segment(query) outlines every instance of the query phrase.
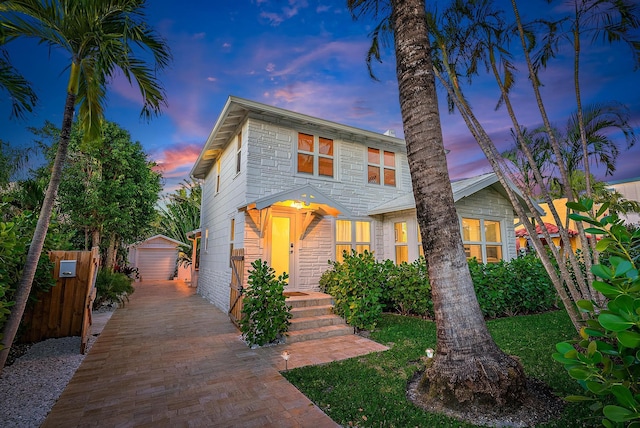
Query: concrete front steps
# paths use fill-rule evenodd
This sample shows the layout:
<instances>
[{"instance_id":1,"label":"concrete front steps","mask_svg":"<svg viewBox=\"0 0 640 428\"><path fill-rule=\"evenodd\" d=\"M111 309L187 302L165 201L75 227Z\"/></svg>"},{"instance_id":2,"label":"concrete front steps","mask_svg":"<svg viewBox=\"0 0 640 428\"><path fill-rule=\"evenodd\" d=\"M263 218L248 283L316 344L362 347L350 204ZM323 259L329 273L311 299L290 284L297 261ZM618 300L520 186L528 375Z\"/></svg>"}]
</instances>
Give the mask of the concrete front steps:
<instances>
[{"instance_id":1,"label":"concrete front steps","mask_svg":"<svg viewBox=\"0 0 640 428\"><path fill-rule=\"evenodd\" d=\"M286 338L286 343L292 343L345 335L353 334L353 328L348 326L343 319L333 313L333 301L331 296L323 293L303 291L301 295L292 295L287 297L286 302L291 308L292 318Z\"/></svg>"}]
</instances>

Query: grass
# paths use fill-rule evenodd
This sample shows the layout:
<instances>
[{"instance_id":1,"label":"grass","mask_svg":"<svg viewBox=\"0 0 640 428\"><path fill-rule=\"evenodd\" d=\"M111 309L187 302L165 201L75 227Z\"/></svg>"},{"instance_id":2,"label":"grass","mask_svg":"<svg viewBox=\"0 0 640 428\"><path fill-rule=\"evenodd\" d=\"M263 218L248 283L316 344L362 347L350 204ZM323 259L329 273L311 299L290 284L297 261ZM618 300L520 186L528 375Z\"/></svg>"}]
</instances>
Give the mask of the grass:
<instances>
[{"instance_id":1,"label":"grass","mask_svg":"<svg viewBox=\"0 0 640 428\"><path fill-rule=\"evenodd\" d=\"M435 348L436 335L434 322L424 320L387 314L370 338L390 347L388 351L319 366L312 366L295 369L282 374L335 421L343 426L384 427L468 427L474 426L443 416L428 413L420 409L407 400L405 393L408 380L422 367L426 348ZM541 380L551 387L557 395L563 396L580 393L581 388L551 356L557 342L574 338L575 331L565 311L555 311L537 315L511 317L489 321L488 326L496 342L506 353L520 357L528 376ZM539 426L544 427L584 427L599 426L601 417L589 410L587 404L567 404L561 418Z\"/></svg>"}]
</instances>

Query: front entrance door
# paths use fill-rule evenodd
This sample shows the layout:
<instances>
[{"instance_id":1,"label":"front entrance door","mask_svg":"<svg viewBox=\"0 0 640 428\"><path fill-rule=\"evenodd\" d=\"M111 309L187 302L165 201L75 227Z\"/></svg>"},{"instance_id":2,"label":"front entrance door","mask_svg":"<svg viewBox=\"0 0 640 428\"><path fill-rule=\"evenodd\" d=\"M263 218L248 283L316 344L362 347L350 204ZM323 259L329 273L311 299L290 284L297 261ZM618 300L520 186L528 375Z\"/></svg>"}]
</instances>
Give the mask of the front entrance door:
<instances>
[{"instance_id":1,"label":"front entrance door","mask_svg":"<svg viewBox=\"0 0 640 428\"><path fill-rule=\"evenodd\" d=\"M292 285L295 284L295 247L296 243L295 236L295 214L283 213L273 214L271 221L271 247L270 266L276 271L276 277L285 272L289 274L288 284Z\"/></svg>"}]
</instances>

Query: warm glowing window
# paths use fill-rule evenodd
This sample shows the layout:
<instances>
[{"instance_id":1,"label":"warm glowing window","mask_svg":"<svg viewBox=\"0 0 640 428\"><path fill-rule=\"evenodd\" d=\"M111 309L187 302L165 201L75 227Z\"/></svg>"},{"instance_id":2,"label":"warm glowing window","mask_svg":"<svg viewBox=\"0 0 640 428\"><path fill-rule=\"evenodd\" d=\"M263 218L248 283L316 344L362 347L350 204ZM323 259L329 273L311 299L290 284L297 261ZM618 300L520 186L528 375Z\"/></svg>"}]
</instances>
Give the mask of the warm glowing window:
<instances>
[{"instance_id":1,"label":"warm glowing window","mask_svg":"<svg viewBox=\"0 0 640 428\"><path fill-rule=\"evenodd\" d=\"M229 258L230 268L232 263L232 262L231 258L233 254L235 239L235 219L231 219L230 226L230 245Z\"/></svg>"},{"instance_id":2,"label":"warm glowing window","mask_svg":"<svg viewBox=\"0 0 640 428\"><path fill-rule=\"evenodd\" d=\"M419 225L417 225L417 232L418 250L418 255L424 257L424 251L422 243L422 239L421 230Z\"/></svg>"},{"instance_id":3,"label":"warm glowing window","mask_svg":"<svg viewBox=\"0 0 640 428\"><path fill-rule=\"evenodd\" d=\"M221 173L221 169L220 160L219 158L216 162L216 185L215 192L216 194L219 193L220 189Z\"/></svg>"},{"instance_id":4,"label":"warm glowing window","mask_svg":"<svg viewBox=\"0 0 640 428\"><path fill-rule=\"evenodd\" d=\"M495 263L503 259L503 247L501 235L501 227L499 221L480 219L462 218L462 231L464 247L467 259L475 258L479 261L485 263Z\"/></svg>"},{"instance_id":5,"label":"warm glowing window","mask_svg":"<svg viewBox=\"0 0 640 428\"><path fill-rule=\"evenodd\" d=\"M302 133L298 133L297 156L297 172L307 174L318 176L329 177L334 177L334 140Z\"/></svg>"},{"instance_id":6,"label":"warm glowing window","mask_svg":"<svg viewBox=\"0 0 640 428\"><path fill-rule=\"evenodd\" d=\"M236 164L236 173L239 173L241 170L241 159L242 139L242 132L239 132L237 136L237 143Z\"/></svg>"},{"instance_id":7,"label":"warm glowing window","mask_svg":"<svg viewBox=\"0 0 640 428\"><path fill-rule=\"evenodd\" d=\"M395 222L394 225L395 256L396 264L409 261L408 241L407 228L407 222Z\"/></svg>"},{"instance_id":8,"label":"warm glowing window","mask_svg":"<svg viewBox=\"0 0 640 428\"><path fill-rule=\"evenodd\" d=\"M396 187L396 166L395 153L373 148L368 148L367 157L368 168L367 171L367 181L371 184L381 184Z\"/></svg>"},{"instance_id":9,"label":"warm glowing window","mask_svg":"<svg viewBox=\"0 0 640 428\"><path fill-rule=\"evenodd\" d=\"M370 251L371 237L371 225L369 221L336 220L336 261L341 262L343 261L343 254L346 250L347 254L353 249L358 253L362 253L365 251Z\"/></svg>"}]
</instances>

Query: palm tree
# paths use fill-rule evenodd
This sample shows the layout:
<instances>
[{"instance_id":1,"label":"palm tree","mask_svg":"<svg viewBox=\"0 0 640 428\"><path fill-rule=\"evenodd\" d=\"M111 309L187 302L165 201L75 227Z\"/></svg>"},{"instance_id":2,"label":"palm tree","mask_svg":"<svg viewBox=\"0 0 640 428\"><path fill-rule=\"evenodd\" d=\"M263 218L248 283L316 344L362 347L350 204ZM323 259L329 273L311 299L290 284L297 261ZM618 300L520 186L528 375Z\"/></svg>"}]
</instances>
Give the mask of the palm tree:
<instances>
[{"instance_id":1,"label":"palm tree","mask_svg":"<svg viewBox=\"0 0 640 428\"><path fill-rule=\"evenodd\" d=\"M3 28L0 25L0 88L7 91L11 100L13 117L20 117L26 112L31 112L33 107L37 101L37 96L26 79L11 65L9 56L7 51L3 48L6 38Z\"/></svg>"},{"instance_id":2,"label":"palm tree","mask_svg":"<svg viewBox=\"0 0 640 428\"><path fill-rule=\"evenodd\" d=\"M372 0L348 0L348 6L355 17L370 13L385 20L376 30L388 29L393 33L399 94L409 164L417 212L432 290L438 342L434 360L422 379L422 390L430 397L438 397L446 405L475 404L482 408L489 406L518 405L525 394L525 377L521 364L500 350L489 334L474 291L463 247L447 166L441 131L424 0L392 0L387 2ZM369 60L379 53L375 44L369 54Z\"/></svg>"},{"instance_id":3,"label":"palm tree","mask_svg":"<svg viewBox=\"0 0 640 428\"><path fill-rule=\"evenodd\" d=\"M166 103L163 89L156 77L156 71L165 67L170 60L170 52L165 42L145 21L145 0L5 0L0 3L0 24L7 42L17 38L32 38L54 49L60 49L69 55L69 76L60 137L50 180L22 275L16 291L14 307L4 329L2 341L5 348L0 351L0 370L4 365L24 310L48 227L66 156L75 110L78 104L78 119L84 128L87 140L94 140L99 136L107 85L120 72L130 81L135 81L141 93L143 102L142 116L148 118L158 113ZM154 67L148 65L148 58L152 58Z\"/></svg>"}]
</instances>

